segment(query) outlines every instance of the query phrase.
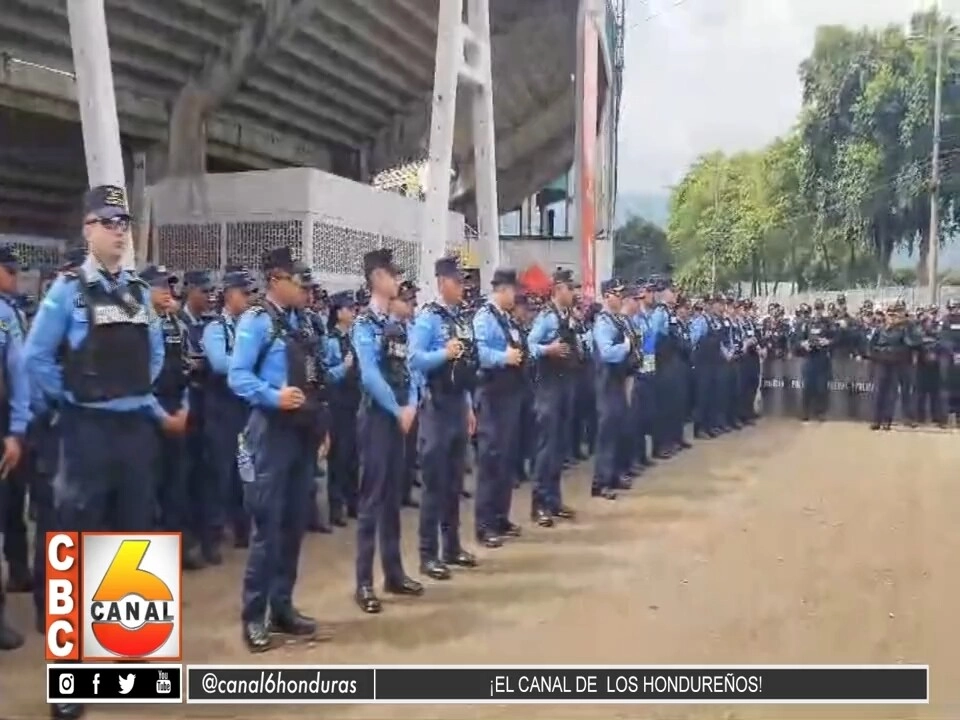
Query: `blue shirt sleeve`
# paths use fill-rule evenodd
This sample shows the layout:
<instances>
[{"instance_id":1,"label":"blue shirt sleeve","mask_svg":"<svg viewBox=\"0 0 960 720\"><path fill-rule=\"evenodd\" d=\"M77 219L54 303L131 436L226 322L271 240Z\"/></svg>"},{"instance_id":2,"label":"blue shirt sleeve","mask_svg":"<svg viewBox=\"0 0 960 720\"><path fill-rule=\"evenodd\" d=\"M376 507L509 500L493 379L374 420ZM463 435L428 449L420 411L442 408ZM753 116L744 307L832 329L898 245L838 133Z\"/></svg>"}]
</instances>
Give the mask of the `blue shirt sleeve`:
<instances>
[{"instance_id":1,"label":"blue shirt sleeve","mask_svg":"<svg viewBox=\"0 0 960 720\"><path fill-rule=\"evenodd\" d=\"M381 373L379 365L379 353L380 349L377 335L372 322L365 318L358 318L355 322L352 329L352 341L357 354L362 385L373 400L386 411L398 417L401 409L390 387Z\"/></svg>"},{"instance_id":2,"label":"blue shirt sleeve","mask_svg":"<svg viewBox=\"0 0 960 720\"><path fill-rule=\"evenodd\" d=\"M76 290L76 279L61 276L56 279L41 303L38 312L28 336L23 356L30 383L39 389L51 404L59 402L63 396L63 374L57 358L59 348L66 336L73 307L73 301Z\"/></svg>"},{"instance_id":3,"label":"blue shirt sleeve","mask_svg":"<svg viewBox=\"0 0 960 720\"><path fill-rule=\"evenodd\" d=\"M620 343L616 343L617 329L608 315L598 314L595 320L593 334L598 353L602 362L609 364L619 364L626 358L630 348L629 340L625 338Z\"/></svg>"},{"instance_id":4,"label":"blue shirt sleeve","mask_svg":"<svg viewBox=\"0 0 960 720\"><path fill-rule=\"evenodd\" d=\"M159 319L152 307L148 310L150 316L149 329L150 349L151 353L150 364L151 382L155 382L159 376L163 367L165 355L165 341Z\"/></svg>"},{"instance_id":5,"label":"blue shirt sleeve","mask_svg":"<svg viewBox=\"0 0 960 720\"><path fill-rule=\"evenodd\" d=\"M696 316L690 324L690 328L691 342L693 346L696 346L706 333L707 326L705 318L702 316Z\"/></svg>"},{"instance_id":6,"label":"blue shirt sleeve","mask_svg":"<svg viewBox=\"0 0 960 720\"><path fill-rule=\"evenodd\" d=\"M425 375L438 368L446 361L446 350L443 345L433 350L434 338L441 335L441 321L436 312L429 310L422 310L417 316L409 330L409 340L410 354L409 361L411 369Z\"/></svg>"},{"instance_id":7,"label":"blue shirt sleeve","mask_svg":"<svg viewBox=\"0 0 960 720\"><path fill-rule=\"evenodd\" d=\"M483 308L475 314L473 321L473 326L480 366L484 368L495 368L506 367L506 349L497 349L493 346L505 345L506 338L503 338L503 331L499 324L493 316L493 311L487 308Z\"/></svg>"},{"instance_id":8,"label":"blue shirt sleeve","mask_svg":"<svg viewBox=\"0 0 960 720\"><path fill-rule=\"evenodd\" d=\"M340 345L336 338L328 334L324 339L326 352L325 361L328 375L334 383L340 383L345 379L347 372L347 368L341 355Z\"/></svg>"},{"instance_id":9,"label":"blue shirt sleeve","mask_svg":"<svg viewBox=\"0 0 960 720\"><path fill-rule=\"evenodd\" d=\"M240 397L257 406L272 408L279 408L280 392L254 373L254 366L262 347L270 339L272 324L267 313L256 313L248 311L238 320L235 346L230 362L227 377L229 387Z\"/></svg>"},{"instance_id":10,"label":"blue shirt sleeve","mask_svg":"<svg viewBox=\"0 0 960 720\"><path fill-rule=\"evenodd\" d=\"M650 323L651 330L654 335L665 335L668 331L668 316L666 311L662 306L658 306L653 312L651 316Z\"/></svg>"},{"instance_id":11,"label":"blue shirt sleeve","mask_svg":"<svg viewBox=\"0 0 960 720\"><path fill-rule=\"evenodd\" d=\"M538 359L544 356L544 346L552 342L558 329L558 320L555 313L549 312L543 312L535 319L527 339L528 350L532 358Z\"/></svg>"},{"instance_id":12,"label":"blue shirt sleeve","mask_svg":"<svg viewBox=\"0 0 960 720\"><path fill-rule=\"evenodd\" d=\"M203 332L202 341L205 355L211 369L217 374L225 375L229 372L230 356L226 350L226 342L225 329L221 321L212 321L206 325Z\"/></svg>"},{"instance_id":13,"label":"blue shirt sleeve","mask_svg":"<svg viewBox=\"0 0 960 720\"><path fill-rule=\"evenodd\" d=\"M6 334L6 369L8 381L10 385L10 435L24 435L31 418L30 407L30 383L23 364L22 346L19 337L19 332L9 328Z\"/></svg>"}]
</instances>

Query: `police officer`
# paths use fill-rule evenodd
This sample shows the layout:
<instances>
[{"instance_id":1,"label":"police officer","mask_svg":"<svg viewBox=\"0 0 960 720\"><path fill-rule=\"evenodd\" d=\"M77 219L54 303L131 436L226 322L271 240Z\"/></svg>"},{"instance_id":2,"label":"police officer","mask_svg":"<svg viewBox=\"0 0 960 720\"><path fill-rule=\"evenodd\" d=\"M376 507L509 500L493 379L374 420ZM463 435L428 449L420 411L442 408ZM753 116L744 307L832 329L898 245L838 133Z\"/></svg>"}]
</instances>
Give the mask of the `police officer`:
<instances>
[{"instance_id":1,"label":"police officer","mask_svg":"<svg viewBox=\"0 0 960 720\"><path fill-rule=\"evenodd\" d=\"M876 330L871 336L869 344L869 356L874 364L876 391L871 429L876 430L890 430L896 406L898 388L900 392L902 410L907 417L912 417L909 388L910 384L911 361L913 349L904 311L900 306L893 306L887 314L884 325Z\"/></svg>"},{"instance_id":2,"label":"police officer","mask_svg":"<svg viewBox=\"0 0 960 720\"><path fill-rule=\"evenodd\" d=\"M625 486L631 483L624 482L656 463L647 453L647 437L651 438L652 447L656 447L657 402L655 377L656 367L655 351L657 340L652 324L655 307L655 284L645 281L640 281L627 288L622 303L622 311L627 317L632 331L640 346L641 366L635 370L629 402L630 422L625 425L622 445L625 458L622 468L625 474L621 484Z\"/></svg>"},{"instance_id":3,"label":"police officer","mask_svg":"<svg viewBox=\"0 0 960 720\"><path fill-rule=\"evenodd\" d=\"M211 470L210 448L205 437L204 429L207 424L205 397L210 374L209 363L203 348L203 334L207 325L214 317L210 310L213 285L208 272L200 270L184 272L182 302L177 316L186 329L186 349L188 361L189 401L191 411L187 419L187 434L186 438L188 491L194 513L195 531L201 544L204 562L210 566L223 563L219 537L224 520L222 508L219 502L219 476Z\"/></svg>"},{"instance_id":4,"label":"police officer","mask_svg":"<svg viewBox=\"0 0 960 720\"><path fill-rule=\"evenodd\" d=\"M916 355L916 398L915 419L920 422L926 422L928 405L930 420L942 427L946 427L946 416L942 399L942 370L944 355L944 349L940 336L940 326L932 310L928 309L922 316L916 328L918 332Z\"/></svg>"},{"instance_id":5,"label":"police officer","mask_svg":"<svg viewBox=\"0 0 960 720\"><path fill-rule=\"evenodd\" d=\"M358 528L355 601L364 612L372 614L381 612L382 605L373 588L373 562L379 532L385 591L390 593L413 596L423 595L423 585L407 576L403 569L400 546L400 508L406 435L412 430L417 415L418 393L407 361L407 333L404 325L389 316L390 301L397 296L399 271L388 248L365 253L363 260L364 277L371 291L369 305L358 317L352 329L352 339L359 363L361 383L364 393L358 418L358 438L361 460L361 477L358 510Z\"/></svg>"},{"instance_id":6,"label":"police officer","mask_svg":"<svg viewBox=\"0 0 960 720\"><path fill-rule=\"evenodd\" d=\"M947 397L946 415L955 414L960 423L960 300L951 297L947 302L945 314L941 321L940 334L945 356L945 386Z\"/></svg>"},{"instance_id":7,"label":"police officer","mask_svg":"<svg viewBox=\"0 0 960 720\"><path fill-rule=\"evenodd\" d=\"M520 425L518 439L518 447L516 460L515 487L529 479L528 473L535 451L535 417L533 411L533 391L534 367L527 350L527 336L532 325L533 315L532 306L534 301L530 295L518 289L515 295L515 305L510 316L519 333L523 362L521 366L523 382L521 386L522 402L520 409ZM482 421L478 416L478 426Z\"/></svg>"},{"instance_id":8,"label":"police officer","mask_svg":"<svg viewBox=\"0 0 960 720\"><path fill-rule=\"evenodd\" d=\"M236 341L227 376L229 387L252 407L238 447L238 465L243 480L246 506L254 522L243 586L243 636L251 652L262 652L272 647L271 632L295 636L314 636L317 622L294 608L293 597L301 546L309 518L309 503L318 453L326 439L327 425L320 341L303 312L303 266L293 260L289 247L266 253L262 268L267 281L265 299L242 315L236 327Z\"/></svg>"},{"instance_id":9,"label":"police officer","mask_svg":"<svg viewBox=\"0 0 960 720\"><path fill-rule=\"evenodd\" d=\"M628 396L633 377L642 363L641 350L636 344L635 336L627 328L628 319L621 312L621 295L626 287L618 278L602 282L603 307L594 320L593 335L596 353L596 410L598 418L597 450L591 492L593 496L614 500L620 480L620 470L618 456L624 425L633 426L628 421Z\"/></svg>"},{"instance_id":10,"label":"police officer","mask_svg":"<svg viewBox=\"0 0 960 720\"><path fill-rule=\"evenodd\" d=\"M803 366L802 419L807 421L812 416L821 421L825 419L829 400L828 393L828 384L831 372L830 356L833 339L833 330L832 323L824 314L824 302L818 298L814 304L812 316L802 318L796 330L796 345L799 353L804 359Z\"/></svg>"},{"instance_id":11,"label":"police officer","mask_svg":"<svg viewBox=\"0 0 960 720\"><path fill-rule=\"evenodd\" d=\"M164 267L150 266L141 273L141 277L150 287L151 302L164 339L165 352L163 365L154 383L154 394L164 412L178 420L177 427L185 429L189 410L185 340L186 330L176 317L176 306L170 295L169 274ZM187 489L186 447L183 432L168 432L158 429L158 445L160 449L156 459L157 496L159 525L163 530L183 533L182 563L184 570L196 570L203 566L196 537L192 534Z\"/></svg>"},{"instance_id":12,"label":"police officer","mask_svg":"<svg viewBox=\"0 0 960 720\"><path fill-rule=\"evenodd\" d=\"M534 465L534 484L531 511L531 517L540 527L553 527L553 518L572 519L576 513L562 502L561 477L569 436L565 422L565 410L578 364L576 352L579 342L571 322L570 309L574 301L575 284L570 270L557 270L553 275L552 296L533 324L527 340L530 356L536 364L534 407L537 429L537 447Z\"/></svg>"},{"instance_id":13,"label":"police officer","mask_svg":"<svg viewBox=\"0 0 960 720\"><path fill-rule=\"evenodd\" d=\"M690 335L694 382L694 438L705 439L716 437L713 427L714 409L716 394L716 379L720 357L719 348L719 335L713 330L705 302L696 302L694 306L693 316L690 322Z\"/></svg>"},{"instance_id":14,"label":"police officer","mask_svg":"<svg viewBox=\"0 0 960 720\"><path fill-rule=\"evenodd\" d=\"M459 508L468 439L475 432L476 420L472 405L472 396L479 367L472 325L460 314L463 295L463 275L456 257L443 257L434 264L439 299L425 305L414 321L410 334L410 367L424 376L424 396L419 416L420 434L423 441L421 459L423 486L420 511L419 538L421 573L437 580L450 578L449 565L472 567L477 563L474 555L461 548Z\"/></svg>"},{"instance_id":15,"label":"police officer","mask_svg":"<svg viewBox=\"0 0 960 720\"><path fill-rule=\"evenodd\" d=\"M28 444L24 445L22 458L6 478L4 491L6 495L4 511L5 516L0 516L0 524L3 528L3 549L8 571L7 591L11 593L31 592L32 584L32 574L29 566L26 518L26 494L34 469L34 460ZM15 253L8 247L0 247L0 321L4 328L3 332L14 335L19 345L20 355L27 333L27 319L17 296L18 273L23 269Z\"/></svg>"},{"instance_id":16,"label":"police officer","mask_svg":"<svg viewBox=\"0 0 960 720\"><path fill-rule=\"evenodd\" d=\"M10 580L26 581L26 588L30 588L30 574L23 566L17 569L18 576L13 574L16 563L26 564L26 537L11 539L9 532L15 536L20 532L19 523L23 523L24 503L23 492L18 485L27 479L15 480L19 464L23 459L26 432L30 416L30 385L23 363L22 331L16 319L9 314L15 310L4 300L5 307L0 308L0 360L2 367L0 378L0 433L3 438L3 453L0 459L0 534L4 534L4 540L11 571ZM0 578L0 650L13 650L23 645L24 637L5 621L5 595L2 578ZM18 262L8 249L3 248L1 257L5 273L18 271Z\"/></svg>"},{"instance_id":17,"label":"police officer","mask_svg":"<svg viewBox=\"0 0 960 720\"><path fill-rule=\"evenodd\" d=\"M740 421L746 425L752 425L757 416L754 406L757 390L759 386L761 374L760 346L761 334L753 316L753 304L751 300L745 298L742 302L742 310L739 319L742 336L742 356L740 362Z\"/></svg>"},{"instance_id":18,"label":"police officer","mask_svg":"<svg viewBox=\"0 0 960 720\"><path fill-rule=\"evenodd\" d=\"M416 508L421 506L413 496L413 488L422 486L418 476L418 470L420 463L421 448L423 437L419 431L421 415L419 409L411 431L405 436L404 477L402 487L401 504L405 507ZM419 287L412 280L405 280L400 283L397 296L390 301L390 316L403 323L409 338L416 313L416 301ZM424 374L411 366L412 378L417 388L420 405L424 400Z\"/></svg>"},{"instance_id":19,"label":"police officer","mask_svg":"<svg viewBox=\"0 0 960 720\"><path fill-rule=\"evenodd\" d=\"M523 421L527 379L525 370L526 348L520 327L511 316L516 300L517 273L511 269L499 269L494 272L490 297L474 316L473 325L480 367L480 382L476 392L478 459L475 511L476 539L487 548L501 547L504 537L518 537L521 533L520 527L510 521L512 494L521 461L522 447L521 425Z\"/></svg>"},{"instance_id":20,"label":"police officer","mask_svg":"<svg viewBox=\"0 0 960 720\"><path fill-rule=\"evenodd\" d=\"M154 527L156 433L154 424L157 419L168 432L182 432L182 418L165 414L153 394L153 384L164 362L164 341L149 300L149 288L136 274L121 267L130 223L123 187L98 186L86 193L83 203L83 233L90 252L82 265L57 277L41 304L23 352L30 381L43 394L46 405L59 411L60 448L65 461L54 485L57 528L72 531L111 531L141 533ZM53 718L78 718L84 707L70 703L52 705Z\"/></svg>"},{"instance_id":21,"label":"police officer","mask_svg":"<svg viewBox=\"0 0 960 720\"><path fill-rule=\"evenodd\" d=\"M243 488L237 465L238 438L248 420L249 404L230 389L228 382L228 373L236 342L237 323L249 306L253 287L251 278L245 270L237 268L226 272L223 279L223 307L215 319L204 325L202 343L208 369L204 395L205 415L203 429L213 481L204 483L199 490L198 530L204 557L216 559L221 556L222 528L228 525L232 530L234 547L245 548L249 543L249 516L244 507Z\"/></svg>"},{"instance_id":22,"label":"police officer","mask_svg":"<svg viewBox=\"0 0 960 720\"><path fill-rule=\"evenodd\" d=\"M356 518L359 475L359 457L357 443L357 414L361 396L359 368L350 335L358 308L354 292L343 291L330 295L326 338L330 363L328 370L330 379L331 441L328 459L328 491L331 523L336 526L346 526L345 517Z\"/></svg>"}]
</instances>

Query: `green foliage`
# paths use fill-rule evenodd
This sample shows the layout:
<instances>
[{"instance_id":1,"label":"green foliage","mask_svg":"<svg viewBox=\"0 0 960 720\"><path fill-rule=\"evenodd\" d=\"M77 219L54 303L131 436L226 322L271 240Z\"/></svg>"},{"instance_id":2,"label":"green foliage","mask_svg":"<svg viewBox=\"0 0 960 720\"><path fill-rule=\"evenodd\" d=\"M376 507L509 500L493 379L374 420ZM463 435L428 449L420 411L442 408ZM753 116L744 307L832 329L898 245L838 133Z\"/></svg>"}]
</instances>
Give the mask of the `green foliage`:
<instances>
[{"instance_id":1,"label":"green foliage","mask_svg":"<svg viewBox=\"0 0 960 720\"><path fill-rule=\"evenodd\" d=\"M671 264L672 260L665 232L662 228L640 217L633 216L621 227L616 230L613 235L614 253L614 276L630 281L656 273L663 273L667 265Z\"/></svg>"},{"instance_id":2,"label":"green foliage","mask_svg":"<svg viewBox=\"0 0 960 720\"><path fill-rule=\"evenodd\" d=\"M936 51L936 36L944 36L941 151L941 242L957 230L960 219L960 86L953 80L960 75L960 46L949 18L925 12L913 17L909 34L895 25L878 30L825 26L818 29L811 54L799 67L803 104L794 131L759 151L731 155L712 153L699 158L672 192L667 237L682 283L700 290L746 282L760 293L782 282L796 283L799 289L867 284L889 274L890 257L897 249L920 250L920 269L925 265L926 238L929 230Z\"/></svg>"}]
</instances>

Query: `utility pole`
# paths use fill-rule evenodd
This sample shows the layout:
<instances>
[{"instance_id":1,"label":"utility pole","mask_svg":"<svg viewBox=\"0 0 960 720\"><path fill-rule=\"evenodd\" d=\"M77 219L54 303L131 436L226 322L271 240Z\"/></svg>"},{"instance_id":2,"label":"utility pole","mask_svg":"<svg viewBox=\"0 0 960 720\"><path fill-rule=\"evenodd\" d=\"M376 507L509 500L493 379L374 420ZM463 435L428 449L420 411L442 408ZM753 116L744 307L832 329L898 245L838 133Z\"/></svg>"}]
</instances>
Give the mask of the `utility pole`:
<instances>
[{"instance_id":1,"label":"utility pole","mask_svg":"<svg viewBox=\"0 0 960 720\"><path fill-rule=\"evenodd\" d=\"M938 304L938 282L939 218L940 168L940 157L942 101L944 34L943 22L940 12L940 0L935 0L936 63L934 97L933 138L931 164L930 221L928 248L928 263L929 301L931 305Z\"/></svg>"},{"instance_id":2,"label":"utility pole","mask_svg":"<svg viewBox=\"0 0 960 720\"><path fill-rule=\"evenodd\" d=\"M715 166L714 199L714 227L711 240L711 294L715 297L717 286L717 254L719 241L717 235L718 232L716 224L720 201L721 165L719 159Z\"/></svg>"}]
</instances>

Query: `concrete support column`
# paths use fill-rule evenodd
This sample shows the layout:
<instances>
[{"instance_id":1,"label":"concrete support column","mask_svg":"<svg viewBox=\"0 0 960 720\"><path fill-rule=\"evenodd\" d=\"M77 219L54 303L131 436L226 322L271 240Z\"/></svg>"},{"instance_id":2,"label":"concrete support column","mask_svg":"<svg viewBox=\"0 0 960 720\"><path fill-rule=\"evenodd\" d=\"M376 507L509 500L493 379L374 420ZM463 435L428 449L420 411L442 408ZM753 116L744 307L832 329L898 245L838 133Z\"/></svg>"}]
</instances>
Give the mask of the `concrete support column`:
<instances>
[{"instance_id":1,"label":"concrete support column","mask_svg":"<svg viewBox=\"0 0 960 720\"><path fill-rule=\"evenodd\" d=\"M489 282L493 270L499 263L499 244L494 125L490 53L489 0L468 0L468 24L463 23L464 0L443 0L439 6L434 85L432 98L426 194L421 227L421 252L419 285L432 296L434 262L444 254L451 233L448 226L457 93L460 82L468 84L474 93L472 101L476 186L476 196L481 282Z\"/></svg>"},{"instance_id":2,"label":"concrete support column","mask_svg":"<svg viewBox=\"0 0 960 720\"><path fill-rule=\"evenodd\" d=\"M179 94L171 112L168 137L166 174L173 177L192 177L202 175L206 172L206 123L207 103L205 94L188 87Z\"/></svg>"},{"instance_id":3,"label":"concrete support column","mask_svg":"<svg viewBox=\"0 0 960 720\"><path fill-rule=\"evenodd\" d=\"M104 6L104 0L67 0L70 37L73 55L77 97L80 111L89 186L108 184L124 188L126 184ZM134 259L132 238L128 238L128 248L123 261L124 267L134 267Z\"/></svg>"}]
</instances>

